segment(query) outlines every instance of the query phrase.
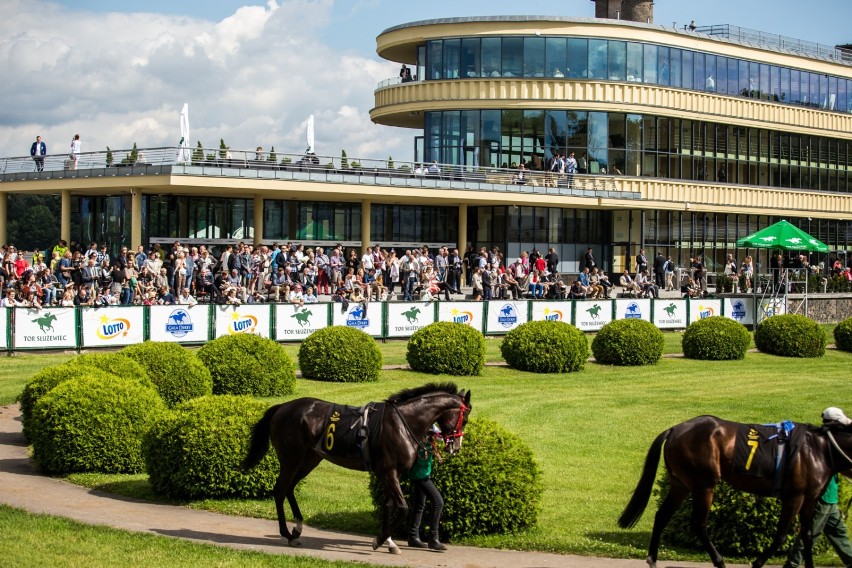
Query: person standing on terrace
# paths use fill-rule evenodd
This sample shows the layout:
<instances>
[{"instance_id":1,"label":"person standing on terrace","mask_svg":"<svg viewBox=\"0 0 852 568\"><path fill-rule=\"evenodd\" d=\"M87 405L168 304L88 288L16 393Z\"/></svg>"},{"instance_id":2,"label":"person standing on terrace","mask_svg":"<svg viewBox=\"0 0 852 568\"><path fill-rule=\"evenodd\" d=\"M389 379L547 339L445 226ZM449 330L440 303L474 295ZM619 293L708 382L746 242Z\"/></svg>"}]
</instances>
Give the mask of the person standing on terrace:
<instances>
[{"instance_id":1,"label":"person standing on terrace","mask_svg":"<svg viewBox=\"0 0 852 568\"><path fill-rule=\"evenodd\" d=\"M32 144L30 153L35 162L37 171L43 171L44 167L44 157L47 153L46 144L42 141L40 136L36 136L36 141Z\"/></svg>"}]
</instances>

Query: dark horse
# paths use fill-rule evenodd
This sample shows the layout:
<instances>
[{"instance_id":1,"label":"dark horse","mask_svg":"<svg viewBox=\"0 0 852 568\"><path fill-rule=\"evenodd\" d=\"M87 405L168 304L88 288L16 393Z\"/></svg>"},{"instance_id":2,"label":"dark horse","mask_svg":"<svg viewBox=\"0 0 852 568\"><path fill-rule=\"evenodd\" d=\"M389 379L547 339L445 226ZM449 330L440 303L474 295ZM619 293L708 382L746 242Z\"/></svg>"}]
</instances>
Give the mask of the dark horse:
<instances>
[{"instance_id":1,"label":"dark horse","mask_svg":"<svg viewBox=\"0 0 852 568\"><path fill-rule=\"evenodd\" d=\"M341 408L331 403L313 398L302 398L271 407L253 429L250 448L242 467L249 469L257 465L267 452L271 440L280 464L280 471L273 491L281 534L293 546L299 546L303 518L294 494L297 483L304 478L324 459L348 469L373 471L384 487L386 498L381 532L373 541L373 550L388 542L390 552L398 554L399 549L390 538L397 525L404 520L407 507L399 480L413 465L417 450L432 423L437 423L451 453L457 452L461 445L465 425L471 410L471 392L459 391L454 383L432 384L399 392L389 397L383 405L377 405L376 420L369 425L370 455L366 461L362 455L338 455L329 451L343 433L343 426L336 430L331 410ZM283 502L286 495L295 519L293 533L288 530Z\"/></svg>"},{"instance_id":2,"label":"dark horse","mask_svg":"<svg viewBox=\"0 0 852 568\"><path fill-rule=\"evenodd\" d=\"M746 476L733 468L735 442L740 424L710 416L700 416L665 430L653 442L648 452L640 481L618 521L620 528L631 528L640 519L647 505L655 479L662 446L665 442L664 461L670 475L670 489L656 513L647 561L651 568L655 568L662 531L687 496L693 496L692 525L716 568L724 568L724 561L710 539L707 530L707 519L717 483L722 479L736 489L762 496L772 496L773 481L771 477ZM782 508L777 531L772 543L752 564L752 568L761 568L778 548L789 531L795 517L799 514L800 534L803 541L805 565L812 568L812 522L816 500L822 495L832 475L849 470L852 465L852 427L833 423L820 427L798 423L795 427L804 429L800 447L793 456L785 477L775 495L782 501Z\"/></svg>"}]
</instances>

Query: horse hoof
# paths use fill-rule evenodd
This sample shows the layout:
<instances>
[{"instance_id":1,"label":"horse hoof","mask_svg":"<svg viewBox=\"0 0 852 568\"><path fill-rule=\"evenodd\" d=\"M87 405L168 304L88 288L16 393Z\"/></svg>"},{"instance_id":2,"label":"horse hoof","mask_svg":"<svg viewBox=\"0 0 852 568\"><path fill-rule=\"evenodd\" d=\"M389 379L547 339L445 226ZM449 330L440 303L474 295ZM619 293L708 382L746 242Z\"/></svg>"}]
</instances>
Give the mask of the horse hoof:
<instances>
[{"instance_id":1,"label":"horse hoof","mask_svg":"<svg viewBox=\"0 0 852 568\"><path fill-rule=\"evenodd\" d=\"M396 555L397 555L401 554L401 550L398 546L394 545L394 546L389 547L389 553Z\"/></svg>"},{"instance_id":2,"label":"horse hoof","mask_svg":"<svg viewBox=\"0 0 852 568\"><path fill-rule=\"evenodd\" d=\"M291 540L296 540L301 537L302 531L299 529L295 529L295 527L292 531L292 536Z\"/></svg>"},{"instance_id":3,"label":"horse hoof","mask_svg":"<svg viewBox=\"0 0 852 568\"><path fill-rule=\"evenodd\" d=\"M377 550L379 547L381 543L379 543L378 538L379 537L374 537L373 541L372 542L372 546L373 550Z\"/></svg>"},{"instance_id":4,"label":"horse hoof","mask_svg":"<svg viewBox=\"0 0 852 568\"><path fill-rule=\"evenodd\" d=\"M288 541L288 545L295 548L303 546L302 545L302 544L298 538L292 538L294 539Z\"/></svg>"}]
</instances>

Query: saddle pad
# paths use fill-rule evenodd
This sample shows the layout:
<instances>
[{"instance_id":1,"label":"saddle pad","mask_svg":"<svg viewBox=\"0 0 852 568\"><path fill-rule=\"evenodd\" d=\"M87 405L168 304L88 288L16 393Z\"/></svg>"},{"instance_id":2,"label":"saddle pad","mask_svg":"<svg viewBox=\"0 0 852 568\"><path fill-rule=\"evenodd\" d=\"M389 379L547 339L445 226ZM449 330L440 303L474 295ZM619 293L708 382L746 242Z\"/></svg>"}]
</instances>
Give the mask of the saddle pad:
<instances>
[{"instance_id":1,"label":"saddle pad","mask_svg":"<svg viewBox=\"0 0 852 568\"><path fill-rule=\"evenodd\" d=\"M344 458L357 458L364 461L365 470L369 468L370 455L376 446L384 404L370 404L365 408L368 415L367 424L363 424L362 419L365 407L348 406L331 403L323 428L323 433L314 448L323 455Z\"/></svg>"},{"instance_id":2,"label":"saddle pad","mask_svg":"<svg viewBox=\"0 0 852 568\"><path fill-rule=\"evenodd\" d=\"M790 422L786 428L779 424L756 425L752 424L742 424L738 426L736 442L735 443L733 468L738 473L772 479L776 479L776 488L780 486L786 476L788 468L799 447L806 428L800 427L793 427Z\"/></svg>"}]
</instances>

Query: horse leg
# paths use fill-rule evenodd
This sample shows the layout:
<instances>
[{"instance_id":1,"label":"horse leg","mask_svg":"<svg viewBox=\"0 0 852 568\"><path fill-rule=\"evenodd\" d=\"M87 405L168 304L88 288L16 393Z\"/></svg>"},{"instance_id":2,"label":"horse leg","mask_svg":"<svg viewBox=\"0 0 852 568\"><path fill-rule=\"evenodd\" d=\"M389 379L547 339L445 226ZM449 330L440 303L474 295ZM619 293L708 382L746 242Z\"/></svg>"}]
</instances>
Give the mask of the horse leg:
<instances>
[{"instance_id":1,"label":"horse leg","mask_svg":"<svg viewBox=\"0 0 852 568\"><path fill-rule=\"evenodd\" d=\"M693 503L692 522L693 528L702 544L709 555L713 564L717 568L725 568L724 560L710 539L707 529L707 521L714 494L714 488L710 487L702 490L693 491Z\"/></svg>"},{"instance_id":2,"label":"horse leg","mask_svg":"<svg viewBox=\"0 0 852 568\"><path fill-rule=\"evenodd\" d=\"M289 544L292 546L301 546L298 540L302 533L302 528L303 518L295 496L295 488L299 482L307 476L312 471L313 471L322 460L322 458L317 456L313 456L306 459L298 471L293 477L286 492L286 496L292 512L294 516L295 525L292 531L292 539Z\"/></svg>"},{"instance_id":3,"label":"horse leg","mask_svg":"<svg viewBox=\"0 0 852 568\"><path fill-rule=\"evenodd\" d=\"M277 479L273 490L273 494L279 526L279 534L290 542L293 538L287 527L286 520L286 514L284 508L284 500L287 490L286 490L288 482L286 478L288 477L282 468Z\"/></svg>"},{"instance_id":4,"label":"horse leg","mask_svg":"<svg viewBox=\"0 0 852 568\"><path fill-rule=\"evenodd\" d=\"M800 513L800 536L803 546L803 557L806 568L813 568L812 548L813 540L813 506L807 507L802 507L803 497L799 497L782 501L782 508L776 533L771 545L763 551L753 563L751 568L761 568L783 543L791 527L797 513Z\"/></svg>"},{"instance_id":5,"label":"horse leg","mask_svg":"<svg viewBox=\"0 0 852 568\"><path fill-rule=\"evenodd\" d=\"M374 538L372 545L374 550L379 549L377 548L387 541L389 548L389 552L393 554L400 554L400 549L390 538L394 531L405 518L408 508L400 486L397 471L391 470L385 474L383 481L386 496L384 507L384 513L381 532L378 536Z\"/></svg>"},{"instance_id":6,"label":"horse leg","mask_svg":"<svg viewBox=\"0 0 852 568\"><path fill-rule=\"evenodd\" d=\"M661 535L663 531L688 494L687 488L679 481L675 477L670 477L670 484L669 491L656 513L652 533L647 560L650 568L656 568L656 565Z\"/></svg>"}]
</instances>

